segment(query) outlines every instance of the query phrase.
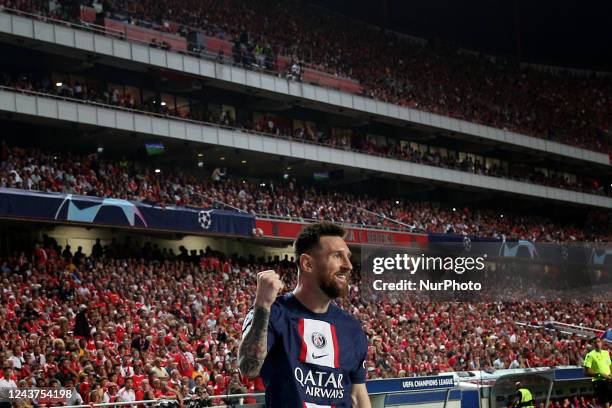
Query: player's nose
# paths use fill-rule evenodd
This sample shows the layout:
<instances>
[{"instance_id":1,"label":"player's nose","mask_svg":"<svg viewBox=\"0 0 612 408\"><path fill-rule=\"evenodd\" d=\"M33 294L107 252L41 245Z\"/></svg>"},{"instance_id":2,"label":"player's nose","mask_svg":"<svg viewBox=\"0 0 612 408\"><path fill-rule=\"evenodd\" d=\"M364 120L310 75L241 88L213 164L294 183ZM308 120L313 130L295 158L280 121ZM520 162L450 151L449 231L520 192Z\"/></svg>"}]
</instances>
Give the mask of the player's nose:
<instances>
[{"instance_id":1,"label":"player's nose","mask_svg":"<svg viewBox=\"0 0 612 408\"><path fill-rule=\"evenodd\" d=\"M345 255L343 258L342 268L348 270L349 272L353 270L353 266L349 258Z\"/></svg>"}]
</instances>

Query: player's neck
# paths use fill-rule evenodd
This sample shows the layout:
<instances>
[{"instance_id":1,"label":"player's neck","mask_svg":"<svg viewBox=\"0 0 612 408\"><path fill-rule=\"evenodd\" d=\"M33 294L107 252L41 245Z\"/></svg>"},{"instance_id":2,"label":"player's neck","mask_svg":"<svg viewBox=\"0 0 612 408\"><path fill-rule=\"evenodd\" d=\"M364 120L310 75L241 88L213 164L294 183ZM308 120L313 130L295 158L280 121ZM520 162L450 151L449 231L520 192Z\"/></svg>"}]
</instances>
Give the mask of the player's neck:
<instances>
[{"instance_id":1,"label":"player's neck","mask_svg":"<svg viewBox=\"0 0 612 408\"><path fill-rule=\"evenodd\" d=\"M293 292L293 293L297 300L305 307L309 310L314 313L326 313L329 307L331 301L329 297L324 293L317 288L313 290L306 289L303 284L299 283Z\"/></svg>"}]
</instances>

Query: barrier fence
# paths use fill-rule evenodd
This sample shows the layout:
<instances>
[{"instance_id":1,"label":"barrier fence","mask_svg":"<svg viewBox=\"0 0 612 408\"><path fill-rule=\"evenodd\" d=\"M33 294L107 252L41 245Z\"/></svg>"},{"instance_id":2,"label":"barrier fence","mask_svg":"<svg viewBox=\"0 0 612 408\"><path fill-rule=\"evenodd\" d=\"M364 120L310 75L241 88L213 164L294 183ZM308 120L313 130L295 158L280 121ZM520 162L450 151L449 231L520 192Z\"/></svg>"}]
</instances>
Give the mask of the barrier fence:
<instances>
[{"instance_id":1,"label":"barrier fence","mask_svg":"<svg viewBox=\"0 0 612 408\"><path fill-rule=\"evenodd\" d=\"M205 398L185 398L181 400L175 399L159 399L136 401L128 401L101 403L74 405L67 405L66 408L83 408L106 407L141 406L164 406L168 408L183 405L186 407L192 407L205 406L207 405L200 405L208 401L221 399L222 400L238 399L239 400L249 397L261 399L265 396L265 393L243 393L239 394L227 394L204 397ZM232 404L218 405L214 405L214 407L222 408L238 406L239 403ZM250 404L240 404L240 406L246 406L251 407L264 406L260 403Z\"/></svg>"},{"instance_id":2,"label":"barrier fence","mask_svg":"<svg viewBox=\"0 0 612 408\"><path fill-rule=\"evenodd\" d=\"M506 408L516 393L516 383L520 381L521 387L530 390L537 405L543 404L547 408L550 401L557 400L583 398L593 402L593 390L591 378L585 376L583 368L574 366L553 369L544 367L525 369L505 369L493 371L475 371L446 373L434 376L368 380L366 384L373 408L383 408L387 407L406 408ZM144 406L155 408L198 408L207 406L224 407L259 408L264 406L264 393L240 393L232 394L213 395L201 398L193 397L169 399L165 398L136 401L130 401L69 405L68 408L82 408ZM246 398L257 401L252 403L243 403ZM218 405L208 405L214 401Z\"/></svg>"}]
</instances>

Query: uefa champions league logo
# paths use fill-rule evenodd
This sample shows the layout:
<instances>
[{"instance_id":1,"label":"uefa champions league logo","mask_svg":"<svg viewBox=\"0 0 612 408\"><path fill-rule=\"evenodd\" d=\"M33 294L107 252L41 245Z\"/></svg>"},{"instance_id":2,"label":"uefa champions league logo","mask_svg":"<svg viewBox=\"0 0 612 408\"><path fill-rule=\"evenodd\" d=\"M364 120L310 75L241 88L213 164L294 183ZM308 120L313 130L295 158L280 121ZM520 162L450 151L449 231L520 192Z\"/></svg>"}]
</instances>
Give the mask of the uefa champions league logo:
<instances>
[{"instance_id":1,"label":"uefa champions league logo","mask_svg":"<svg viewBox=\"0 0 612 408\"><path fill-rule=\"evenodd\" d=\"M210 229L212 225L212 217L211 210L207 210L209 211L200 211L198 214L198 221L201 227L206 230Z\"/></svg>"},{"instance_id":2,"label":"uefa champions league logo","mask_svg":"<svg viewBox=\"0 0 612 408\"><path fill-rule=\"evenodd\" d=\"M561 256L564 261L567 261L569 257L569 249L565 246L564 245L561 249Z\"/></svg>"},{"instance_id":3,"label":"uefa champions league logo","mask_svg":"<svg viewBox=\"0 0 612 408\"><path fill-rule=\"evenodd\" d=\"M92 223L98 222L99 214L106 208L114 208L118 209L122 212L130 226L136 226L136 219L139 219L146 228L148 226L145 218L137 206L128 200L111 198L100 199L96 197L80 197L72 194L67 194L59 206L54 217L57 220L62 218L59 213L67 206L65 218L68 221L72 221Z\"/></svg>"},{"instance_id":4,"label":"uefa champions league logo","mask_svg":"<svg viewBox=\"0 0 612 408\"><path fill-rule=\"evenodd\" d=\"M321 349L325 347L326 345L326 339L324 335L318 332L313 332L311 338L313 344L316 348Z\"/></svg>"}]
</instances>

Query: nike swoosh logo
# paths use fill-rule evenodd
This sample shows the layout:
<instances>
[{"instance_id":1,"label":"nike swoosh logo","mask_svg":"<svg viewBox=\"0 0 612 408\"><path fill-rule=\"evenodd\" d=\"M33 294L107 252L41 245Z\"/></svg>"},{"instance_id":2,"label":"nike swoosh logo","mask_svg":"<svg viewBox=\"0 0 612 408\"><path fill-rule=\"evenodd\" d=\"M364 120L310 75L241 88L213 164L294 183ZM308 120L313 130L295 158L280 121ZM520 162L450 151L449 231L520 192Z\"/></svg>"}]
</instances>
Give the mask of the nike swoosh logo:
<instances>
[{"instance_id":1,"label":"nike swoosh logo","mask_svg":"<svg viewBox=\"0 0 612 408\"><path fill-rule=\"evenodd\" d=\"M318 355L318 356L313 353L311 354L313 359L317 359L330 355L328 354Z\"/></svg>"}]
</instances>

